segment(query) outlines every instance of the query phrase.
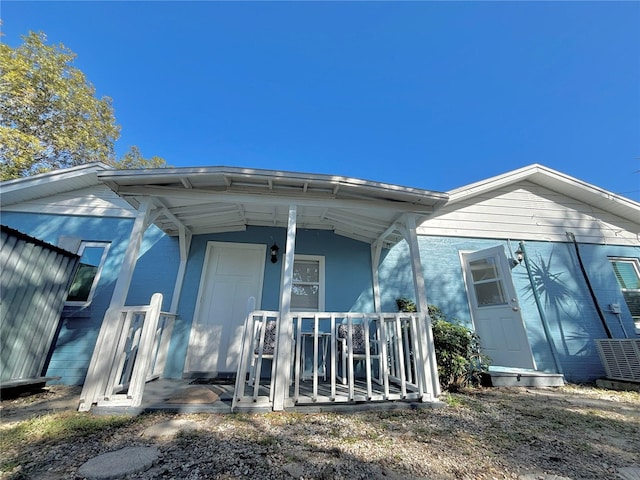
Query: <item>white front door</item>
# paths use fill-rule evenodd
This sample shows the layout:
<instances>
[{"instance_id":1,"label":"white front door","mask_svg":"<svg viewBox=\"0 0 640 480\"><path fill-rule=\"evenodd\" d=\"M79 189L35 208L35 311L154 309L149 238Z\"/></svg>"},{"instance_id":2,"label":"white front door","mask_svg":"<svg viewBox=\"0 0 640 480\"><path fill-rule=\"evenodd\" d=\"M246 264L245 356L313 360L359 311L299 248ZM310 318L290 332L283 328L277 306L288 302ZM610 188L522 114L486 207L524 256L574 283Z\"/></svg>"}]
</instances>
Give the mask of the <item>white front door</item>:
<instances>
[{"instance_id":1,"label":"white front door","mask_svg":"<svg viewBox=\"0 0 640 480\"><path fill-rule=\"evenodd\" d=\"M479 251L461 254L472 317L476 332L479 336L482 352L490 358L492 366L535 369L535 364L518 303L511 277L511 270L503 247L499 246Z\"/></svg>"},{"instance_id":2,"label":"white front door","mask_svg":"<svg viewBox=\"0 0 640 480\"><path fill-rule=\"evenodd\" d=\"M256 300L256 309L260 308L266 249L265 245L208 242L207 247L185 366L185 372L210 376L221 374L235 373L237 369L242 341L242 337L248 299L253 296Z\"/></svg>"}]
</instances>

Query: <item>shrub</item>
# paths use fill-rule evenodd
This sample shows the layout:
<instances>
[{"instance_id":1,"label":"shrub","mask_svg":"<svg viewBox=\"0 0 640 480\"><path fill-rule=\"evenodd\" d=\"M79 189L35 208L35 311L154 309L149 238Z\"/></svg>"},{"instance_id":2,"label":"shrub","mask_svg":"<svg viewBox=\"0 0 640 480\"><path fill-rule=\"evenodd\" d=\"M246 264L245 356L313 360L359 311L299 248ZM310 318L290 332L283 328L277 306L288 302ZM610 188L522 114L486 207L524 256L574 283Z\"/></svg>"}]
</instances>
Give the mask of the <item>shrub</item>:
<instances>
[{"instance_id":1,"label":"shrub","mask_svg":"<svg viewBox=\"0 0 640 480\"><path fill-rule=\"evenodd\" d=\"M432 321L433 336L440 383L444 390L455 391L465 387L480 384L483 374L487 371L489 359L480 352L479 336L471 330L461 325L457 324L455 320L449 321L440 309L433 305L428 305L428 312ZM416 312L416 306L414 302L405 298L400 298L395 301L400 311L411 312Z\"/></svg>"}]
</instances>

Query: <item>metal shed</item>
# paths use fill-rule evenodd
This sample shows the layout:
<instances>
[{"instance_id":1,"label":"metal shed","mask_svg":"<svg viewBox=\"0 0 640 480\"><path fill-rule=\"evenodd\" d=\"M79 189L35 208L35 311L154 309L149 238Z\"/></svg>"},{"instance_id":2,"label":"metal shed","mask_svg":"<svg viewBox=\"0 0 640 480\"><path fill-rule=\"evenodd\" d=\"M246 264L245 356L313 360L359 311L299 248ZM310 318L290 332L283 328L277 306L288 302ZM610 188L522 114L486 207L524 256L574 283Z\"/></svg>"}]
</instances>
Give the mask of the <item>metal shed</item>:
<instances>
[{"instance_id":1,"label":"metal shed","mask_svg":"<svg viewBox=\"0 0 640 480\"><path fill-rule=\"evenodd\" d=\"M77 255L2 225L1 229L0 254L0 386L9 387L41 381L46 362L58 325L71 280L79 259Z\"/></svg>"}]
</instances>

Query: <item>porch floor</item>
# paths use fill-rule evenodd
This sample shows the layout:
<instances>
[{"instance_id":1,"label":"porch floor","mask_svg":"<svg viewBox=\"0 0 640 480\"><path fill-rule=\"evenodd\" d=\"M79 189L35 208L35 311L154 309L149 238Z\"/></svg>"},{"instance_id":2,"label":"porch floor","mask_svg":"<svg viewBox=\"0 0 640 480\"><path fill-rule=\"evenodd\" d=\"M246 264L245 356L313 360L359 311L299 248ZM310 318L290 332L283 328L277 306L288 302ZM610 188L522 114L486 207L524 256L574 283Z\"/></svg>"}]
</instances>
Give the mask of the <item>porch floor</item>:
<instances>
[{"instance_id":1,"label":"porch floor","mask_svg":"<svg viewBox=\"0 0 640 480\"><path fill-rule=\"evenodd\" d=\"M220 414L231 413L231 406L235 387L233 381L212 379L157 379L146 384L141 405L137 407L123 407L93 406L92 412L98 414L128 414L135 415L145 412L162 411L178 413L197 413ZM391 410L400 409L431 408L440 406L440 402L422 403L415 400L406 400L367 402L312 402L313 382L309 381L300 382L299 403L285 410L303 413L313 413L325 411L344 412L380 409ZM271 412L271 406L261 404L254 407L241 406L237 410L241 412ZM331 382L318 381L318 396L330 396ZM366 394L366 381L357 379L354 386L356 394ZM260 386L259 394L266 397L269 393L269 386L263 382ZM347 389L346 385L338 384L336 388L337 395L346 395ZM381 386L374 384L374 394L379 394L383 391ZM399 389L390 384L390 392L399 393ZM292 400L294 396L294 386L292 383L289 393Z\"/></svg>"}]
</instances>

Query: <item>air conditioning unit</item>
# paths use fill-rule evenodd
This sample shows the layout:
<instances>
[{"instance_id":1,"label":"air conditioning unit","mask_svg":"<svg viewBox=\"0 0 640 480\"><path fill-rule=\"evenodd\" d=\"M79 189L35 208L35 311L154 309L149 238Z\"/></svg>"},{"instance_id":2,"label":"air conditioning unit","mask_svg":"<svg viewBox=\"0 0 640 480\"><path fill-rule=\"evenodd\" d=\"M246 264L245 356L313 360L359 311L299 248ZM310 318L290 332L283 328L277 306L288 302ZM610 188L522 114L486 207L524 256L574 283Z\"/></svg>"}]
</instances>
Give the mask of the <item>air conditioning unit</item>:
<instances>
[{"instance_id":1,"label":"air conditioning unit","mask_svg":"<svg viewBox=\"0 0 640 480\"><path fill-rule=\"evenodd\" d=\"M640 339L597 339L596 342L598 351L608 379L635 382L640 382Z\"/></svg>"}]
</instances>

